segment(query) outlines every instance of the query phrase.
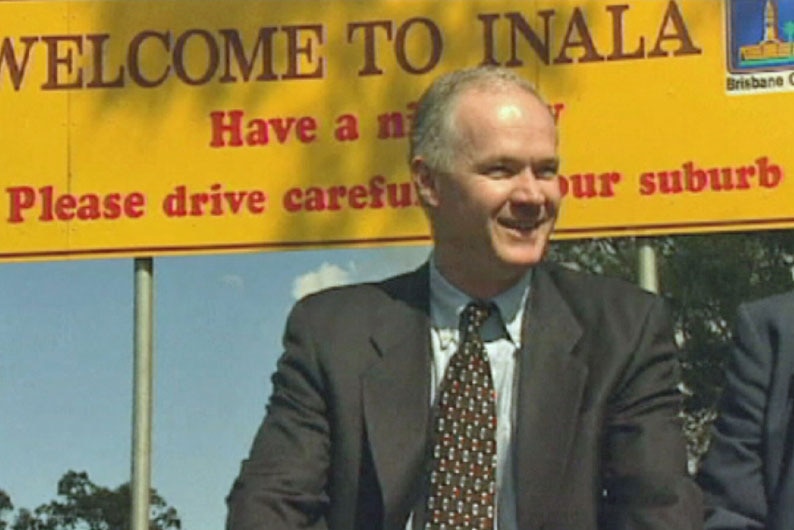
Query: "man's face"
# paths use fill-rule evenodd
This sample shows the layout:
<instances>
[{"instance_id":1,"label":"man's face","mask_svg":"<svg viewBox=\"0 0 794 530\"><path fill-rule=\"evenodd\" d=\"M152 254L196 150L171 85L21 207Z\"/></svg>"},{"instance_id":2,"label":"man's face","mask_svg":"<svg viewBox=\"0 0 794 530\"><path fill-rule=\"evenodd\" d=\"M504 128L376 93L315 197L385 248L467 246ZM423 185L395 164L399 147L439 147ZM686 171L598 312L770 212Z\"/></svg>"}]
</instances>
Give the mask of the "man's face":
<instances>
[{"instance_id":1,"label":"man's face","mask_svg":"<svg viewBox=\"0 0 794 530\"><path fill-rule=\"evenodd\" d=\"M561 195L558 177L557 139L554 121L546 106L534 96L518 88L508 87L490 91L472 88L460 94L454 108L451 146L453 150L452 163L448 171L436 171L425 166L421 159L414 160L414 174L428 211L433 228L437 260L443 272L461 288L480 278L508 286L523 274L525 270L542 259L559 210Z\"/></svg>"}]
</instances>

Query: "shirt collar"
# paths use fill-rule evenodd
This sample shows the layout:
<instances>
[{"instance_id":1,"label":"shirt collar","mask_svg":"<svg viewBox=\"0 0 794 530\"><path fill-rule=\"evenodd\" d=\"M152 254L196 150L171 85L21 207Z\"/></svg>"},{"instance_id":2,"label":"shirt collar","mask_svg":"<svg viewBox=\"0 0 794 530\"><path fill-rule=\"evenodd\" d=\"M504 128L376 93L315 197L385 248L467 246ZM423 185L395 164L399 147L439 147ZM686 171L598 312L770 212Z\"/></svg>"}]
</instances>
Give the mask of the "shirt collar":
<instances>
[{"instance_id":1,"label":"shirt collar","mask_svg":"<svg viewBox=\"0 0 794 530\"><path fill-rule=\"evenodd\" d=\"M437 267L433 256L431 256L429 265L430 273L430 283L431 321L433 326L442 334L442 338L447 337L453 340L457 339L459 316L471 298L451 284L442 274ZM516 346L520 348L523 317L529 293L532 275L531 267L519 282L490 300L498 307L503 331Z\"/></svg>"}]
</instances>

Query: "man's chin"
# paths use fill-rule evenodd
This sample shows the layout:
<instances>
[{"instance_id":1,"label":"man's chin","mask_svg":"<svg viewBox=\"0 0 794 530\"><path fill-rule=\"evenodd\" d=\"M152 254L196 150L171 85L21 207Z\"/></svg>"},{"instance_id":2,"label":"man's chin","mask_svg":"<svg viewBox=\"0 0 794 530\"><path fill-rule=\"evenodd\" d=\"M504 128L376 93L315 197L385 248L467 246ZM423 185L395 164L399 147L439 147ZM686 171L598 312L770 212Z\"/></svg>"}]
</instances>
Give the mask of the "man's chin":
<instances>
[{"instance_id":1,"label":"man's chin","mask_svg":"<svg viewBox=\"0 0 794 530\"><path fill-rule=\"evenodd\" d=\"M545 256L548 244L548 237L543 234L533 234L531 238L523 241L514 241L497 250L497 254L506 265L521 268L526 268L535 265L541 261Z\"/></svg>"},{"instance_id":2,"label":"man's chin","mask_svg":"<svg viewBox=\"0 0 794 530\"><path fill-rule=\"evenodd\" d=\"M501 258L503 265L507 268L517 270L525 270L541 262L545 255L545 245L534 245L530 248L512 249L509 251L502 253Z\"/></svg>"}]
</instances>

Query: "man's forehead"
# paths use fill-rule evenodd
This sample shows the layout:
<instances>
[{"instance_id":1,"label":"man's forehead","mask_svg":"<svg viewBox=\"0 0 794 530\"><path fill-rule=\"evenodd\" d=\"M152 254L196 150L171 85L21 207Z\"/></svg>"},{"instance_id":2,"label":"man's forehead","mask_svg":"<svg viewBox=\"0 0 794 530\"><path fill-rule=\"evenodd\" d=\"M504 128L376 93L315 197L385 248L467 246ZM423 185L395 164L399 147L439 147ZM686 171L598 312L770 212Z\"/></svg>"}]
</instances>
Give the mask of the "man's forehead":
<instances>
[{"instance_id":1,"label":"man's forehead","mask_svg":"<svg viewBox=\"0 0 794 530\"><path fill-rule=\"evenodd\" d=\"M460 109L468 105L478 107L482 99L499 98L498 117L502 119L517 118L526 112L521 106L527 104L530 108L536 106L545 109L553 120L553 114L547 103L537 94L519 85L493 82L489 84L469 86L464 89L459 93L451 110L453 115L457 114Z\"/></svg>"},{"instance_id":2,"label":"man's forehead","mask_svg":"<svg viewBox=\"0 0 794 530\"><path fill-rule=\"evenodd\" d=\"M497 117L501 120L510 120L520 118L523 114L523 110L517 105L513 103L506 103L497 108Z\"/></svg>"},{"instance_id":3,"label":"man's forehead","mask_svg":"<svg viewBox=\"0 0 794 530\"><path fill-rule=\"evenodd\" d=\"M513 90L472 90L461 94L449 117L450 121L454 128L462 127L480 130L484 119L489 123L507 126L515 126L531 123L552 129L556 137L556 124L551 109L536 95L519 87L513 87Z\"/></svg>"}]
</instances>

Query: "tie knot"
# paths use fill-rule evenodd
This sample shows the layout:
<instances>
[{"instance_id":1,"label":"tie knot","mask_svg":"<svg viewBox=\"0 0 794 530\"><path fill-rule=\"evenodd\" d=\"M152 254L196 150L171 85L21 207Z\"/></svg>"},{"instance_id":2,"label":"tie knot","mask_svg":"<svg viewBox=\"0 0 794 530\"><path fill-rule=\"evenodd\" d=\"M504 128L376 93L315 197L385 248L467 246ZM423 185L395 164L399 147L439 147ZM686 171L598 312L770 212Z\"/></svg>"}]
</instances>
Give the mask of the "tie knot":
<instances>
[{"instance_id":1,"label":"tie knot","mask_svg":"<svg viewBox=\"0 0 794 530\"><path fill-rule=\"evenodd\" d=\"M491 314L493 310L493 305L489 303L481 301L471 301L464 309L461 315L461 320L467 334L477 332Z\"/></svg>"}]
</instances>

